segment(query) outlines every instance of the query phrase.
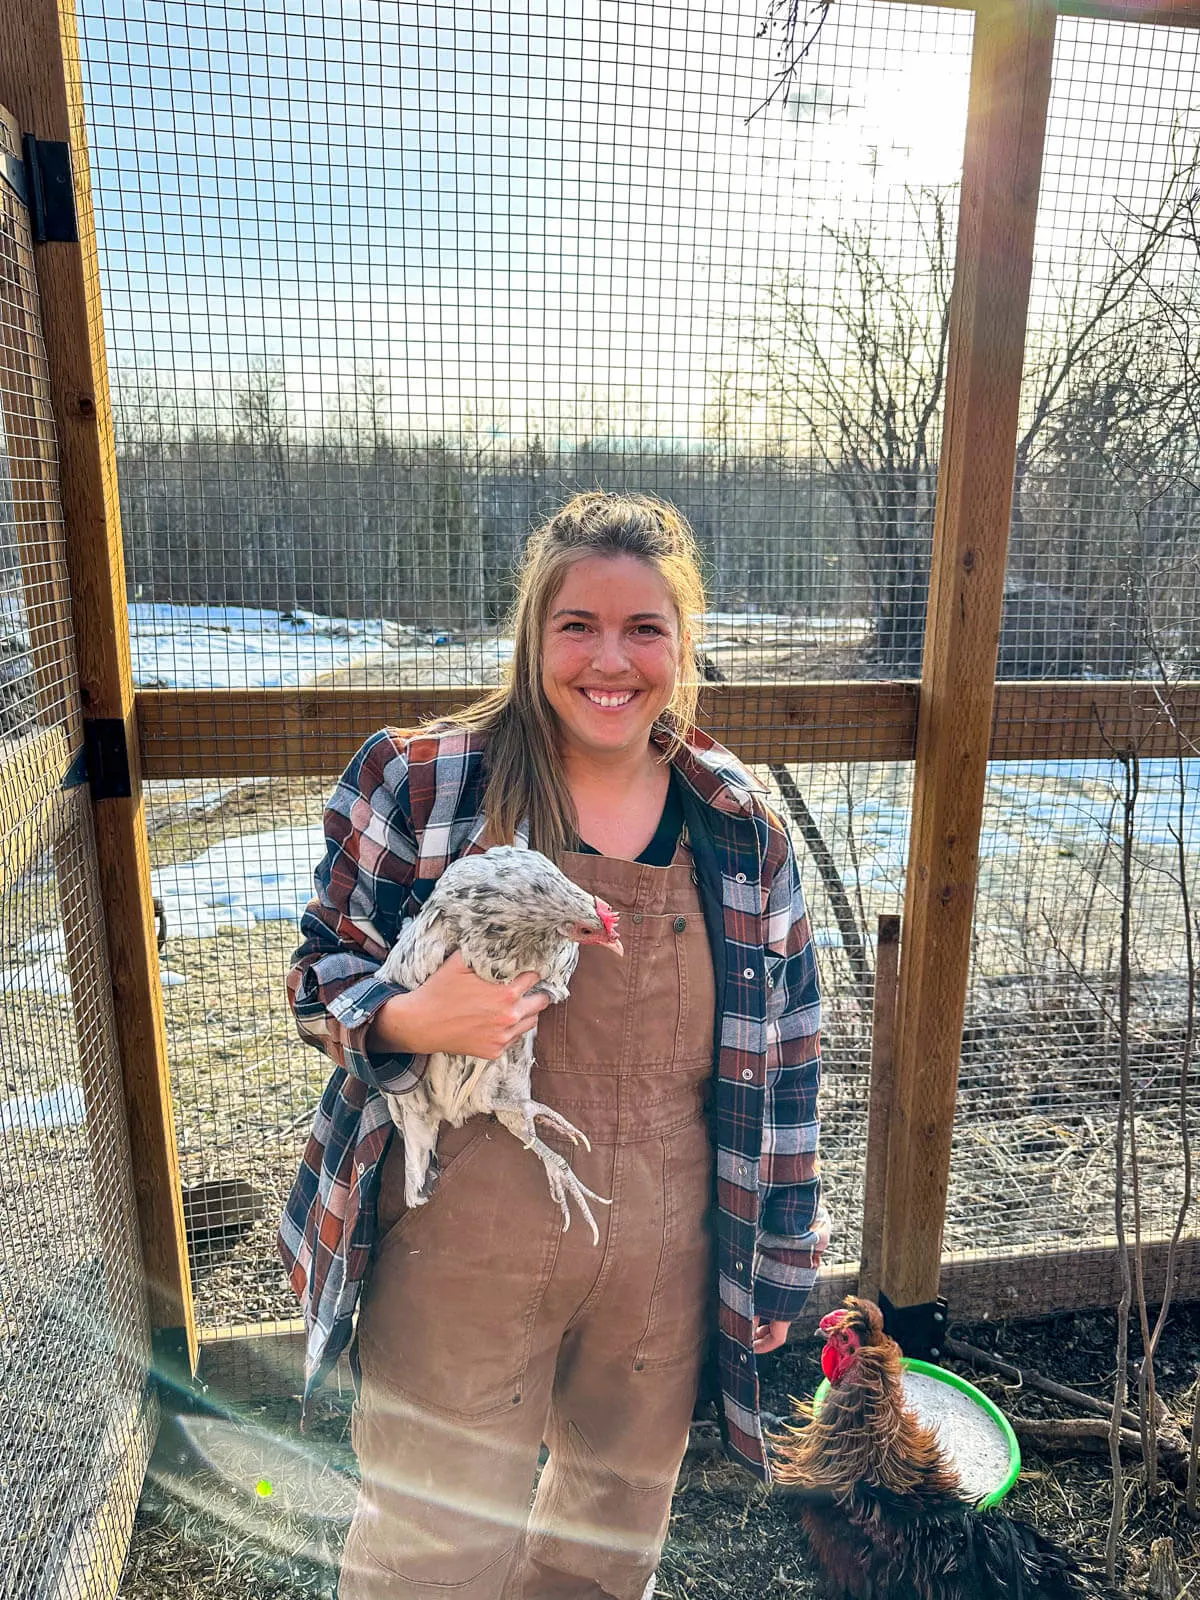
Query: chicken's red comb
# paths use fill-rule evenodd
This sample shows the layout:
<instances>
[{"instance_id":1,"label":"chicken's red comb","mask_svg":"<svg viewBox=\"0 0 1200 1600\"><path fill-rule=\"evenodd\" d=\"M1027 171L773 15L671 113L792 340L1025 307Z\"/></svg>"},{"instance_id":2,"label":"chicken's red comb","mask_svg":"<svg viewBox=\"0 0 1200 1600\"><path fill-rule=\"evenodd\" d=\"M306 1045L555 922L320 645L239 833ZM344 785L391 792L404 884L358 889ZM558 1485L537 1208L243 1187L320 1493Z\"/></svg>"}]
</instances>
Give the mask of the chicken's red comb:
<instances>
[{"instance_id":1,"label":"chicken's red comb","mask_svg":"<svg viewBox=\"0 0 1200 1600\"><path fill-rule=\"evenodd\" d=\"M607 936L611 939L617 935L620 914L599 897L595 897L596 912L601 921Z\"/></svg>"},{"instance_id":2,"label":"chicken's red comb","mask_svg":"<svg viewBox=\"0 0 1200 1600\"><path fill-rule=\"evenodd\" d=\"M838 1308L823 1316L818 1325L819 1332L830 1333L842 1326L848 1314L846 1308Z\"/></svg>"}]
</instances>

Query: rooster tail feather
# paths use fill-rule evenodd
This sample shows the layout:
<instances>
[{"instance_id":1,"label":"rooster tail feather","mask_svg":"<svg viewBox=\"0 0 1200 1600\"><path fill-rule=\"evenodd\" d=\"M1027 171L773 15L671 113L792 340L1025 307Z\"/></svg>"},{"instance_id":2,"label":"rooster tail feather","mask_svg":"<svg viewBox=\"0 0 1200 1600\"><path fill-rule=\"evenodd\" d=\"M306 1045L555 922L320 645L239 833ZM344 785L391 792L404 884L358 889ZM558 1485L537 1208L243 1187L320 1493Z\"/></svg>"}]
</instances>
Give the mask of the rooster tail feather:
<instances>
[{"instance_id":1,"label":"rooster tail feather","mask_svg":"<svg viewBox=\"0 0 1200 1600\"><path fill-rule=\"evenodd\" d=\"M1029 1525L996 1509L968 1515L969 1536L973 1547L974 1565L990 1579L997 1594L1021 1600L1028 1596L1046 1600L1118 1600L1119 1592L1111 1587L1099 1570L1080 1562L1073 1554Z\"/></svg>"}]
</instances>

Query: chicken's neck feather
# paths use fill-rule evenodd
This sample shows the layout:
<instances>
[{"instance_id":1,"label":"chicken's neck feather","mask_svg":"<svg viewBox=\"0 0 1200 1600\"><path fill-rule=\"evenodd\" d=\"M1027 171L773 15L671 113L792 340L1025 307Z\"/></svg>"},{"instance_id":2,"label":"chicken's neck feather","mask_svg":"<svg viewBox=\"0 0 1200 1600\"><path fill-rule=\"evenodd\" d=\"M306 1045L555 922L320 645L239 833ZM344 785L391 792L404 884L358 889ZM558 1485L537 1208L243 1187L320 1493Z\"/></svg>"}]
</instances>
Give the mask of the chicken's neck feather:
<instances>
[{"instance_id":1,"label":"chicken's neck feather","mask_svg":"<svg viewBox=\"0 0 1200 1600\"><path fill-rule=\"evenodd\" d=\"M897 1494L960 1494L959 1483L932 1429L922 1425L904 1402L898 1355L892 1348L868 1347L859 1352L849 1373L829 1389L819 1414L801 1426L788 1426L776 1442L774 1475L782 1486L829 1487L848 1496L858 1484L883 1487Z\"/></svg>"}]
</instances>

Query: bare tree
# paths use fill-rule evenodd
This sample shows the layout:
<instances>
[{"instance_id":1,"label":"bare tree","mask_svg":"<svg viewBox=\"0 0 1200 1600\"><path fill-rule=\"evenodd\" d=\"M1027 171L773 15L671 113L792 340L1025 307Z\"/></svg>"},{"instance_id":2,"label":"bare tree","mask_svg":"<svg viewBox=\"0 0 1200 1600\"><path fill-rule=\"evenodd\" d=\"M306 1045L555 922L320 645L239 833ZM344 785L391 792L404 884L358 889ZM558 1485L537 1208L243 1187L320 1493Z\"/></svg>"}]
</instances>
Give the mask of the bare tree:
<instances>
[{"instance_id":1,"label":"bare tree","mask_svg":"<svg viewBox=\"0 0 1200 1600\"><path fill-rule=\"evenodd\" d=\"M1159 525L1144 530L1158 549L1195 536L1197 495L1183 487L1195 467L1200 404L1188 364L1195 359L1193 288L1172 271L1172 253L1184 229L1200 240L1195 158L1172 177L1152 219L1117 216L1096 241L1102 272L1070 271L1050 285L1042 320L1031 328L1026 363L1025 410L1016 452L1012 559L998 670L1002 676L1075 675L1084 668L1119 674L1133 669L1136 625L1126 578L1141 551L1133 511L1153 500ZM752 352L755 377L742 388L743 403L765 415L798 455L813 452L822 460L849 511L857 554L867 578L874 621L870 664L887 672L916 673L921 659L948 345L955 189L906 190L905 234L915 240L900 262L861 224L823 230L832 253L832 277L782 270L770 282L738 341ZM1177 486L1172 498L1156 492L1168 483Z\"/></svg>"},{"instance_id":2,"label":"bare tree","mask_svg":"<svg viewBox=\"0 0 1200 1600\"><path fill-rule=\"evenodd\" d=\"M893 268L864 225L823 229L835 252L833 283L784 270L767 286L765 303L747 333L759 377L746 391L786 431L789 417L799 424L798 452L812 450L823 461L849 509L857 553L867 573L875 620L874 663L885 670L905 673L919 670L931 548L939 424L945 376L954 249L949 219L952 189L906 190L908 212L919 242L913 267Z\"/></svg>"},{"instance_id":3,"label":"bare tree","mask_svg":"<svg viewBox=\"0 0 1200 1600\"><path fill-rule=\"evenodd\" d=\"M269 603L293 610L298 603L293 544L290 551L288 518L291 502L291 477L289 471L289 446L292 421L283 372L279 365L261 362L251 365L234 397L234 437L258 470L246 473L242 488L250 503L249 514L251 585L258 591L253 604Z\"/></svg>"}]
</instances>

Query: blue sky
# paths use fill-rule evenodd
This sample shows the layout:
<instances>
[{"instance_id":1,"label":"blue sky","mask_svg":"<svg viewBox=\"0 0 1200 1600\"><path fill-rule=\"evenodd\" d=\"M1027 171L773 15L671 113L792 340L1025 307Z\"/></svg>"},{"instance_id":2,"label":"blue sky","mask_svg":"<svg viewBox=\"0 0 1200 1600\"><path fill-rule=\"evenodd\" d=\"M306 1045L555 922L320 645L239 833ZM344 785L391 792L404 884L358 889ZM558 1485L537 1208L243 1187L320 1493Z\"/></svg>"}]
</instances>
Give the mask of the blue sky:
<instances>
[{"instance_id":1,"label":"blue sky","mask_svg":"<svg viewBox=\"0 0 1200 1600\"><path fill-rule=\"evenodd\" d=\"M702 432L712 373L728 367L737 330L771 278L785 267L817 286L833 266L821 226L866 221L900 269L916 255L903 189L954 181L961 161L970 50L970 16L945 9L840 1L804 70L798 97L745 120L771 85L772 41L757 36L764 0L564 0L552 6L420 4L165 4L158 0L82 0L83 37L111 360L155 370L175 388L226 389L255 361L281 363L295 408L314 419L361 370L381 373L395 420L420 425L541 417L550 436L587 428L589 410L625 412L625 426L692 438ZM1053 217L1064 240L1096 211L1096 175L1121 185L1161 160L1161 123L1193 91L1194 50L1180 75L1177 44L1164 52L1151 38L1148 49L1088 50L1086 84L1064 80L1063 171L1085 209L1059 194ZM1107 117L1108 154L1097 148L1096 108Z\"/></svg>"}]
</instances>

